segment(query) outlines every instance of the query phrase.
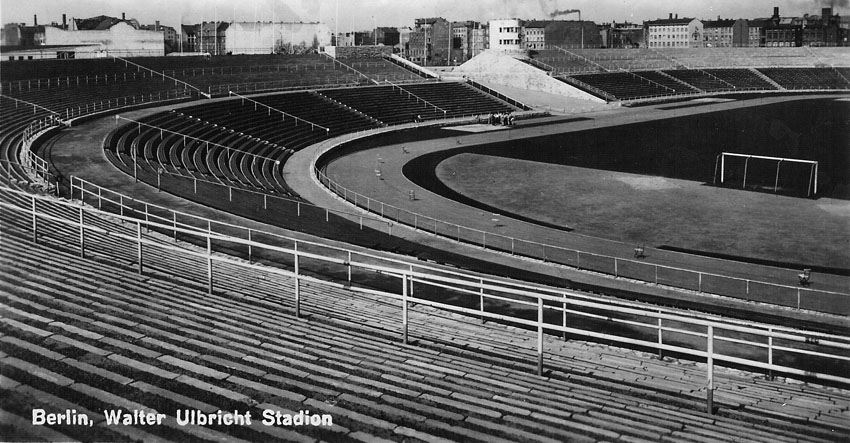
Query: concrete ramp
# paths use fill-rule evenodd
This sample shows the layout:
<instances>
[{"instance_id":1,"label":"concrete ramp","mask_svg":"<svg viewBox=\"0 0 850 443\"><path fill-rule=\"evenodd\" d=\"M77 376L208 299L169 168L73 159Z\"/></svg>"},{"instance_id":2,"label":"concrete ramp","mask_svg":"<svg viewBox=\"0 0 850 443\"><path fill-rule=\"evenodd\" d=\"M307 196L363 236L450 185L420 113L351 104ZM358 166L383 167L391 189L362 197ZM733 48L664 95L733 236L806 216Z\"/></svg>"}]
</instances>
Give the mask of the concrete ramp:
<instances>
[{"instance_id":1,"label":"concrete ramp","mask_svg":"<svg viewBox=\"0 0 850 443\"><path fill-rule=\"evenodd\" d=\"M537 91L573 99L578 99L596 103L606 103L605 100L551 77L545 72L519 60L510 55L495 51L485 51L455 69L452 73L466 76L475 80L498 85L503 85L524 90Z\"/></svg>"}]
</instances>

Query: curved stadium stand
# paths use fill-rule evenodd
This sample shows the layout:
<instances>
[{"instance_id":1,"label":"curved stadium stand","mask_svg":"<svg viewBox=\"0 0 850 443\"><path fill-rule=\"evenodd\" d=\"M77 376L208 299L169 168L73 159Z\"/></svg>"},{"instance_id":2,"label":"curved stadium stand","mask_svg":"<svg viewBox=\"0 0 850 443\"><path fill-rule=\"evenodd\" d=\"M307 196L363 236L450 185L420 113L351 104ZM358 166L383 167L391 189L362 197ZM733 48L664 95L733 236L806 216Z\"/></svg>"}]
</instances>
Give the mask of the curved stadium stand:
<instances>
[{"instance_id":1,"label":"curved stadium stand","mask_svg":"<svg viewBox=\"0 0 850 443\"><path fill-rule=\"evenodd\" d=\"M93 216L86 257L79 259L76 227L42 217L36 244L31 241L29 214L5 210L0 211L3 245L0 256L0 396L0 421L16 438L28 440L259 441L467 440L472 441L614 441L661 440L844 441L849 434L850 394L845 390L767 380L749 373L717 372L716 416L704 413L704 367L613 347L546 337L549 371L544 378L532 375L535 352L525 345L536 337L528 331L429 309L412 309L415 347L398 344L398 304L345 289L337 284L302 283L308 320L293 318L292 279L221 265L219 290L210 295L203 286L203 258L187 260L187 255L151 247L146 253L146 273L137 274L137 250L129 239L141 234L135 225ZM288 192L282 179L262 179L263 171L244 168L252 153L285 161L287 154L329 136L310 132L269 109L237 98L154 115L143 121L155 128L126 125L107 143L116 150L112 160L130 172L133 157L150 172L162 167L173 173L211 176L234 185ZM168 411L188 408L208 412L237 409L258 415L265 409L293 414L301 409L334 415L333 428L236 427L162 426L106 426L100 411L117 408ZM369 112L348 110L344 95L332 102L312 92L252 97L262 104L342 132L378 126ZM0 158L16 162L21 153L20 133L32 118L51 114L39 108L28 118L14 108L21 104L0 96ZM454 115L510 108L500 102L479 108L476 101L453 101L468 86L448 84L402 86ZM30 427L29 416L32 408L74 409L95 419L94 428L67 426ZM115 90L70 90L63 101L32 95L42 103L61 107L103 97L133 96L149 86L129 81ZM234 148L236 156L156 130L166 128ZM37 205L44 214L74 220L74 209L46 200ZM29 209L30 199L0 187L0 202ZM2 182L32 192L25 169L14 168L14 181L4 174ZM156 234L144 236L150 242L204 252ZM637 82L674 85L660 72ZM220 73L209 87L235 79ZM367 96L386 87L362 88ZM103 233L121 233L123 241ZM641 96L624 89L622 96Z\"/></svg>"},{"instance_id":2,"label":"curved stadium stand","mask_svg":"<svg viewBox=\"0 0 850 443\"><path fill-rule=\"evenodd\" d=\"M292 317L292 297L281 296L280 288L292 288L291 279L220 267L222 290L210 295L197 286L199 266L165 250L148 247L145 275L133 273L134 245L92 232L86 259L76 257L75 228L44 220L38 245L24 238L29 222L4 210L0 219L8 231L0 257L0 267L9 271L0 285L3 306L0 392L5 398L0 414L20 436L31 439L89 439L300 441L413 437L424 441L461 440L591 441L617 439L734 439L743 435L752 441L835 441L850 430L841 417L850 406L850 394L842 391L745 378L731 373L718 375L718 416L703 413L702 369L600 345L546 338L554 369L544 377L532 376L533 352L515 343L532 339L534 333L427 309L413 309L412 326L416 332L416 347L397 343L397 305L330 285L302 284L307 298L303 309L309 320ZM100 410L117 408L165 411L182 409L251 411L256 418L266 409L293 414L302 409L333 415L334 427L208 427L175 425L130 427L105 425ZM75 409L96 421L94 429L71 426L27 427L25 406ZM108 232L134 235L134 227L104 220L93 221ZM3 192L4 201L26 207L27 198ZM60 218L64 208L42 203L43 210ZM244 281L255 282L244 296L235 297ZM460 337L474 346L467 348L453 344ZM170 244L170 240L149 236L150 241ZM825 411L820 405L826 401L835 406Z\"/></svg>"}]
</instances>

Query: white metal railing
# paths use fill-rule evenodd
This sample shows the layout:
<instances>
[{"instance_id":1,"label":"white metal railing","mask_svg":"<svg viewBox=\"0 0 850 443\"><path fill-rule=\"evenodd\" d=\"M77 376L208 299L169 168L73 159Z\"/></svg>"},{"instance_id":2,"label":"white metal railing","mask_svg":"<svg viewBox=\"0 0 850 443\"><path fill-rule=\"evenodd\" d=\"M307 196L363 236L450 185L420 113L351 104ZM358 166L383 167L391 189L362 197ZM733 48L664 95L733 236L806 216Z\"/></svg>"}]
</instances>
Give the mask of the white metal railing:
<instances>
[{"instance_id":1,"label":"white metal railing","mask_svg":"<svg viewBox=\"0 0 850 443\"><path fill-rule=\"evenodd\" d=\"M499 99L519 108L522 110L531 110L532 108L528 106L523 103L516 100L473 80L468 78L465 82L474 88L484 92Z\"/></svg>"},{"instance_id":2,"label":"white metal railing","mask_svg":"<svg viewBox=\"0 0 850 443\"><path fill-rule=\"evenodd\" d=\"M763 281L646 262L639 259L633 259L588 252L500 234L457 224L395 206L370 197L348 188L330 178L323 171L322 158L338 146L365 135L352 134L328 141L316 154L312 162L312 169L317 181L328 190L349 203L373 213L390 222L406 225L420 231L507 254L527 257L585 270L600 272L619 278L629 278L656 284L749 300L769 291L777 292L775 303L798 309L804 309L811 297L824 296L845 296L850 302L850 294Z\"/></svg>"},{"instance_id":3,"label":"white metal railing","mask_svg":"<svg viewBox=\"0 0 850 443\"><path fill-rule=\"evenodd\" d=\"M296 126L298 121L300 121L310 125L312 131L317 127L323 129L329 134L330 129L321 125L311 122L281 110L275 108L263 103L232 91L228 91L229 96L235 96L241 98L243 105L246 100L254 104L255 111L258 105L266 108L268 112L274 111L282 115L282 122L287 116L296 121Z\"/></svg>"},{"instance_id":4,"label":"white metal railing","mask_svg":"<svg viewBox=\"0 0 850 443\"><path fill-rule=\"evenodd\" d=\"M416 99L418 104L420 100L421 101L428 106L433 107L435 111L439 111L443 112L444 118L447 114L447 111L430 102L407 90L403 88L399 85L387 80L384 82L391 85L393 89L398 88L400 91L400 93L407 93L408 98L412 97Z\"/></svg>"},{"instance_id":5,"label":"white metal railing","mask_svg":"<svg viewBox=\"0 0 850 443\"><path fill-rule=\"evenodd\" d=\"M213 95L226 94L230 92L253 93L258 93L278 91L297 91L321 89L327 89L359 86L355 83L339 83L331 82L327 78L325 83L316 83L316 78L308 80L301 79L297 81L281 80L256 82L242 83L232 83L208 86L208 94Z\"/></svg>"},{"instance_id":6,"label":"white metal railing","mask_svg":"<svg viewBox=\"0 0 850 443\"><path fill-rule=\"evenodd\" d=\"M542 376L544 363L544 333L569 334L584 339L611 341L620 345L637 346L706 361L706 410L713 413L714 365L725 364L849 385L846 368L850 365L850 336L826 334L753 322L734 321L633 303L595 299L589 295L556 288L535 286L410 262L391 260L354 250L339 249L314 252L304 246L327 246L284 237L273 243L218 233L211 228L219 222L207 218L206 229L162 222L105 212L88 206L0 187L0 207L24 231L31 225L32 241L38 242L40 223L51 221L51 230L61 226L74 234L64 237L70 245L76 240L81 258L86 258L89 246L98 241L107 246L97 253L118 258L128 252L114 246L118 239L131 243L137 270L141 275L147 268L190 279L188 270L153 264L163 252L175 255L189 268L196 261L184 259L190 257L201 258L205 285L209 294L215 291L215 262L249 272L268 273L293 278L294 315L301 316L301 282L339 287L339 285L311 276L311 267L348 269L348 281L345 287L350 291L401 302L400 329L402 341L409 344L409 311L419 305L520 325L537 331L537 373ZM282 257L292 257L284 268L260 265L227 255L214 254L214 245L240 246ZM452 293L479 304L478 308L464 307L415 295L430 289ZM228 279L228 290L251 291L251 279ZM360 275L377 275L391 280L385 285L369 286L358 280ZM620 326L599 331L589 325L593 319ZM150 230L173 234L174 241L150 234ZM105 216L125 225L102 226ZM829 365L811 363L812 358L827 360ZM536 313L536 320L529 319L530 313ZM180 244L178 236L188 244Z\"/></svg>"},{"instance_id":7,"label":"white metal railing","mask_svg":"<svg viewBox=\"0 0 850 443\"><path fill-rule=\"evenodd\" d=\"M310 210L315 215L323 215L327 222L331 214L338 216L353 217L359 219L360 228L369 227L392 235L393 223L376 217L370 217L357 213L337 210L315 205L296 198L270 194L207 180L159 171L157 171L157 190L162 189L161 177L166 176L173 180L192 182L193 186L192 194L198 194L199 183L202 191L204 186L211 187L216 196L222 189L226 190L228 202L234 202L234 193L242 199L257 200L257 208L262 203L263 211L272 211L276 209L291 210L289 216L302 217ZM69 183L69 195L71 199L77 198L78 192L81 202L87 199L97 199L97 206L100 210L105 203L114 207L115 211L122 215L127 211L137 211L145 215L145 219L160 218L165 222L178 218L206 221L206 219L166 207L145 202L141 209L134 209L131 203L139 202L136 198L113 191L76 176L71 176ZM226 227L228 230L247 233L253 230L237 225L215 222L220 226ZM155 211L169 214L165 219L156 215ZM216 202L220 204L225 201L222 197Z\"/></svg>"},{"instance_id":8,"label":"white metal railing","mask_svg":"<svg viewBox=\"0 0 850 443\"><path fill-rule=\"evenodd\" d=\"M305 245L320 247L337 255L353 254L353 250L323 243L300 240L287 236L249 228L244 226L210 219L167 207L139 200L133 197L118 193L80 178L72 176L70 180L70 193L69 198L91 206L104 213L117 214L121 217L135 212L140 218L176 228L194 230L226 236L244 237L249 239L258 235L283 241L299 241ZM482 284L501 286L539 291L550 291L556 295L561 295L563 290L517 281L480 276L476 274L474 278ZM356 255L407 269L411 267L438 270L432 266L406 260L377 255L367 251L358 251ZM704 320L706 314L690 311L683 311L679 309L653 306L655 312L689 316L698 319ZM645 303L616 299L606 299L604 303L614 306L637 308L647 308ZM279 199L298 204L302 207L311 207L341 215L353 215L362 218L363 215L333 210L309 204L302 201L277 197ZM473 273L448 269L439 269L439 274L460 277L468 277ZM571 298L590 301L599 301L599 297L578 292L571 294ZM723 319L728 323L743 326L751 326L755 323L749 321L732 319ZM773 325L770 329L780 332L796 331L795 328ZM382 220L373 218L369 220L386 223ZM301 216L299 206L296 216ZM104 209L111 205L111 212ZM836 337L822 334L825 338Z\"/></svg>"},{"instance_id":9,"label":"white metal railing","mask_svg":"<svg viewBox=\"0 0 850 443\"><path fill-rule=\"evenodd\" d=\"M338 64L343 67L352 72L357 74L359 76L374 84L378 84L378 82L359 71L348 65L343 63L335 58L325 53L324 56L330 59L334 65Z\"/></svg>"},{"instance_id":10,"label":"white metal railing","mask_svg":"<svg viewBox=\"0 0 850 443\"><path fill-rule=\"evenodd\" d=\"M151 75L160 75L163 79L167 78L175 82L175 85L182 84L186 88L195 90L198 94L206 96L208 98L210 98L209 94L205 94L205 93L195 86L183 81L170 76L166 76L163 72L157 72L151 69L138 64L117 56L113 55L111 57L115 60L123 61L125 63L125 67L132 65L138 69L136 70L145 70L151 73Z\"/></svg>"}]
</instances>

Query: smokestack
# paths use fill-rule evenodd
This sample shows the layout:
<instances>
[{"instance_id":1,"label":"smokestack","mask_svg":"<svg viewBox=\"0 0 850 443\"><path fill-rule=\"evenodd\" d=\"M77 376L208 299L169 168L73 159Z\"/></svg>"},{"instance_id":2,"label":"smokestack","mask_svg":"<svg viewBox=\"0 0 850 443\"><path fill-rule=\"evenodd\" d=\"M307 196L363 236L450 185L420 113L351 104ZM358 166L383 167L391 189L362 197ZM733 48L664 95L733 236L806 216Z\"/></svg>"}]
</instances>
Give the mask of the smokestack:
<instances>
[{"instance_id":1,"label":"smokestack","mask_svg":"<svg viewBox=\"0 0 850 443\"><path fill-rule=\"evenodd\" d=\"M675 17L675 19L678 19L678 14L676 14Z\"/></svg>"},{"instance_id":2,"label":"smokestack","mask_svg":"<svg viewBox=\"0 0 850 443\"><path fill-rule=\"evenodd\" d=\"M780 7L776 6L774 8L773 18L779 18L779 8Z\"/></svg>"},{"instance_id":3,"label":"smokestack","mask_svg":"<svg viewBox=\"0 0 850 443\"><path fill-rule=\"evenodd\" d=\"M669 19L672 20L673 18L673 13L669 13Z\"/></svg>"},{"instance_id":4,"label":"smokestack","mask_svg":"<svg viewBox=\"0 0 850 443\"><path fill-rule=\"evenodd\" d=\"M62 14L62 28L63 30L67 30L67 25L66 14Z\"/></svg>"},{"instance_id":5,"label":"smokestack","mask_svg":"<svg viewBox=\"0 0 850 443\"><path fill-rule=\"evenodd\" d=\"M155 30L158 31L160 30L160 22L161 21L157 20L155 22Z\"/></svg>"},{"instance_id":6,"label":"smokestack","mask_svg":"<svg viewBox=\"0 0 850 443\"><path fill-rule=\"evenodd\" d=\"M122 20L126 20L125 15L124 11L123 13L122 11Z\"/></svg>"},{"instance_id":7,"label":"smokestack","mask_svg":"<svg viewBox=\"0 0 850 443\"><path fill-rule=\"evenodd\" d=\"M34 26L38 26L37 17L38 16L34 14Z\"/></svg>"}]
</instances>

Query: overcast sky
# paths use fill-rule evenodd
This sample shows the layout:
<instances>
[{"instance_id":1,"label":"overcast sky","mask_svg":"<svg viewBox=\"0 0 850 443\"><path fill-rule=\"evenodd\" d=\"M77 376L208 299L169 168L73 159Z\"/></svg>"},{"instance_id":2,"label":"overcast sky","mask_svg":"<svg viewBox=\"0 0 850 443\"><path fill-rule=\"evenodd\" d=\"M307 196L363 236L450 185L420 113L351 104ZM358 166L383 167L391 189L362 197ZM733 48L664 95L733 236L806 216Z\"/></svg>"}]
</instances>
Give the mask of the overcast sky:
<instances>
[{"instance_id":1,"label":"overcast sky","mask_svg":"<svg viewBox=\"0 0 850 443\"><path fill-rule=\"evenodd\" d=\"M100 15L120 16L123 11L128 18L137 18L141 24L149 24L159 20L162 24L177 27L181 23L196 23L202 20L239 21L320 21L342 31L371 29L375 24L379 26L412 26L414 18L439 16L451 20L486 20L498 18L542 19L557 10L580 10L582 19L598 22L625 21L639 22L659 18L666 18L669 13L705 19L728 18L750 18L771 16L774 6L779 6L781 15L790 16L819 13L822 6L834 6L835 11L843 16L850 14L849 0L581 0L421 0L411 1L389 0L0 0L0 19L1 23L18 22L32 24L34 14L38 15L39 23L61 22L63 12L69 17L84 18ZM578 13L558 17L564 19L578 19Z\"/></svg>"}]
</instances>

